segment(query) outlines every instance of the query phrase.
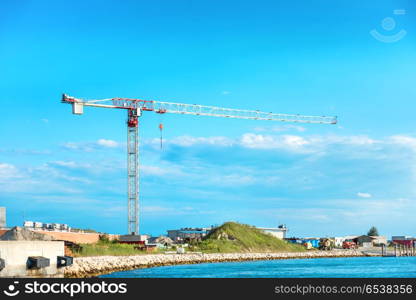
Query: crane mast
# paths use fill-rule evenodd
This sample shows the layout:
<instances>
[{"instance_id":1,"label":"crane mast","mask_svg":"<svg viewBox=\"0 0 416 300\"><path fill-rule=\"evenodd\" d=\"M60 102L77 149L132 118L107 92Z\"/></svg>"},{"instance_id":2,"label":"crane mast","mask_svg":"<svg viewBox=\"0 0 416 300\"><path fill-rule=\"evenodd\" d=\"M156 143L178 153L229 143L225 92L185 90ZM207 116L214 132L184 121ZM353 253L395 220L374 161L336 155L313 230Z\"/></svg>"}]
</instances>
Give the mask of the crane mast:
<instances>
[{"instance_id":1,"label":"crane mast","mask_svg":"<svg viewBox=\"0 0 416 300\"><path fill-rule=\"evenodd\" d=\"M128 110L127 131L127 170L128 192L128 233L131 235L135 235L139 233L139 203L138 199L139 193L139 125L138 117L140 116L140 110L132 110Z\"/></svg>"},{"instance_id":2,"label":"crane mast","mask_svg":"<svg viewBox=\"0 0 416 300\"><path fill-rule=\"evenodd\" d=\"M308 116L296 114L285 114L266 112L262 112L255 110L232 109L213 106L190 104L126 98L111 98L95 100L86 100L73 97L63 94L62 98L62 102L72 104L73 114L83 114L84 106L118 109L127 109L127 168L128 198L128 235L139 235L139 129L139 117L146 111L151 111L161 114L168 113L218 117L274 121L304 123L331 124L337 124L337 118L330 116Z\"/></svg>"}]
</instances>

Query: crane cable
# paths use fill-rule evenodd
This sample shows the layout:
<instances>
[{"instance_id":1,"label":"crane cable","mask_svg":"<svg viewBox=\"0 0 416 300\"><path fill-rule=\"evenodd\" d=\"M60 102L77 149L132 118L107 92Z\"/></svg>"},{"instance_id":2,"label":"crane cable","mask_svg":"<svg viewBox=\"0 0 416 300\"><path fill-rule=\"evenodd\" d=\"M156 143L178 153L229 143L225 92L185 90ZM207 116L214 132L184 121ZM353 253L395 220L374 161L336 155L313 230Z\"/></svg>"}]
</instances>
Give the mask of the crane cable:
<instances>
[{"instance_id":1,"label":"crane cable","mask_svg":"<svg viewBox=\"0 0 416 300\"><path fill-rule=\"evenodd\" d=\"M159 124L160 134L160 149L162 149L162 143L163 139L162 136L163 124L161 123Z\"/></svg>"},{"instance_id":2,"label":"crane cable","mask_svg":"<svg viewBox=\"0 0 416 300\"><path fill-rule=\"evenodd\" d=\"M160 149L162 149L163 141L162 133L163 129L163 123L160 122L159 126L158 126L160 130Z\"/></svg>"}]
</instances>

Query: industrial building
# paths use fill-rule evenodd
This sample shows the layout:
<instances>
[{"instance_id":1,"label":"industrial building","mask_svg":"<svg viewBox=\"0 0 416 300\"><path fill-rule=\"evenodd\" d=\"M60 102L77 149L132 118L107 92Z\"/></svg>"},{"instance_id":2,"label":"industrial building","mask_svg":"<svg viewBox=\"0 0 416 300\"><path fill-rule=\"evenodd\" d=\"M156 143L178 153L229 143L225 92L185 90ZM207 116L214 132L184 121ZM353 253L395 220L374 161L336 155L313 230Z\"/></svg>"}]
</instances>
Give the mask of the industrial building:
<instances>
[{"instance_id":1,"label":"industrial building","mask_svg":"<svg viewBox=\"0 0 416 300\"><path fill-rule=\"evenodd\" d=\"M176 242L184 241L188 239L199 239L199 240L206 236L210 231L214 229L214 227L206 227L204 228L183 228L176 230L168 230L167 232L170 239Z\"/></svg>"},{"instance_id":2,"label":"industrial building","mask_svg":"<svg viewBox=\"0 0 416 300\"><path fill-rule=\"evenodd\" d=\"M358 246L365 247L370 247L383 245L387 245L387 238L383 236L375 236L361 235L351 240L354 241Z\"/></svg>"},{"instance_id":3,"label":"industrial building","mask_svg":"<svg viewBox=\"0 0 416 300\"><path fill-rule=\"evenodd\" d=\"M4 207L0 207L0 228L5 228L6 226L6 208Z\"/></svg>"},{"instance_id":4,"label":"industrial building","mask_svg":"<svg viewBox=\"0 0 416 300\"><path fill-rule=\"evenodd\" d=\"M416 239L416 238L409 236L392 236L392 241L395 242L393 241L404 240L412 240Z\"/></svg>"},{"instance_id":5,"label":"industrial building","mask_svg":"<svg viewBox=\"0 0 416 300\"><path fill-rule=\"evenodd\" d=\"M402 245L406 246L415 247L416 243L416 239L415 237L407 236L392 236L392 243L398 245Z\"/></svg>"},{"instance_id":6,"label":"industrial building","mask_svg":"<svg viewBox=\"0 0 416 300\"><path fill-rule=\"evenodd\" d=\"M285 239L286 238L286 234L288 230L286 226L282 224L283 225L280 225L276 228L269 228L255 227L265 232L266 233L270 234L277 238L281 239Z\"/></svg>"},{"instance_id":7,"label":"industrial building","mask_svg":"<svg viewBox=\"0 0 416 300\"><path fill-rule=\"evenodd\" d=\"M135 244L146 244L148 239L150 238L150 236L146 234L139 234L137 235L132 236L130 235L122 235L119 237L119 241L124 243Z\"/></svg>"},{"instance_id":8,"label":"industrial building","mask_svg":"<svg viewBox=\"0 0 416 300\"><path fill-rule=\"evenodd\" d=\"M146 243L146 246L153 246L160 249L165 249L173 245L173 240L168 237L164 236L159 236L157 237L149 237Z\"/></svg>"},{"instance_id":9,"label":"industrial building","mask_svg":"<svg viewBox=\"0 0 416 300\"><path fill-rule=\"evenodd\" d=\"M169 246L173 244L173 240L168 237L164 236L160 235L162 236L154 237L150 237L148 238L147 243L152 244L169 245Z\"/></svg>"},{"instance_id":10,"label":"industrial building","mask_svg":"<svg viewBox=\"0 0 416 300\"><path fill-rule=\"evenodd\" d=\"M23 223L23 227L27 229L40 230L58 231L62 231L67 232L71 231L71 229L67 224L51 223L47 223L28 221L24 221Z\"/></svg>"}]
</instances>

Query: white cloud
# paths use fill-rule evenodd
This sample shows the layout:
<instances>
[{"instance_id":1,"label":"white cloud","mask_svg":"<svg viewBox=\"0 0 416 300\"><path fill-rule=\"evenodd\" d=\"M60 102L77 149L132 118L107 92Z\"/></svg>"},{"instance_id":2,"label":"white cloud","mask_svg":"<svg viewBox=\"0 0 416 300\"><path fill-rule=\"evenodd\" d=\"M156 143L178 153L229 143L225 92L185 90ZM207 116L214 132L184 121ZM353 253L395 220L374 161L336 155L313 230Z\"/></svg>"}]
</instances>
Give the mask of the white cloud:
<instances>
[{"instance_id":1,"label":"white cloud","mask_svg":"<svg viewBox=\"0 0 416 300\"><path fill-rule=\"evenodd\" d=\"M100 139L97 141L97 145L110 148L114 148L119 146L118 142L117 142L113 140L104 139Z\"/></svg>"},{"instance_id":2,"label":"white cloud","mask_svg":"<svg viewBox=\"0 0 416 300\"><path fill-rule=\"evenodd\" d=\"M241 139L241 145L249 148L272 149L274 148L279 149L294 150L298 151L300 150L310 152L318 152L331 145L367 146L372 146L381 143L380 141L372 139L365 135L349 136L344 136L330 135L326 136L318 135L303 136L297 135L266 135L250 133L245 133Z\"/></svg>"},{"instance_id":3,"label":"white cloud","mask_svg":"<svg viewBox=\"0 0 416 300\"><path fill-rule=\"evenodd\" d=\"M63 144L63 146L64 148L70 150L82 151L89 152L93 151L94 149L93 145L90 143L81 143L71 142L67 142Z\"/></svg>"},{"instance_id":4,"label":"white cloud","mask_svg":"<svg viewBox=\"0 0 416 300\"><path fill-rule=\"evenodd\" d=\"M394 144L407 147L413 149L411 150L416 150L416 138L410 137L411 136L400 135L390 136L390 142Z\"/></svg>"},{"instance_id":5,"label":"white cloud","mask_svg":"<svg viewBox=\"0 0 416 300\"><path fill-rule=\"evenodd\" d=\"M182 208L184 211L191 211L195 210L195 208L190 206L186 206Z\"/></svg>"},{"instance_id":6,"label":"white cloud","mask_svg":"<svg viewBox=\"0 0 416 300\"><path fill-rule=\"evenodd\" d=\"M48 162L48 166L49 165L53 167L56 166L71 169L90 169L94 167L90 164L88 163L80 163L72 161L51 161L53 162ZM103 167L102 165L96 165L95 164L94 169L95 170L99 169Z\"/></svg>"},{"instance_id":7,"label":"white cloud","mask_svg":"<svg viewBox=\"0 0 416 300\"><path fill-rule=\"evenodd\" d=\"M302 137L293 135L286 135L278 136L264 135L249 133L245 133L242 137L240 141L241 146L249 148L260 149L279 149L294 150L298 151L303 149L303 146L310 144L311 142Z\"/></svg>"},{"instance_id":8,"label":"white cloud","mask_svg":"<svg viewBox=\"0 0 416 300\"><path fill-rule=\"evenodd\" d=\"M80 192L74 186L73 182L88 184L91 182L87 179L70 175L55 168L49 164L45 164L31 168L21 168L19 171L15 166L8 164L0 164L0 190L4 192L17 193L30 193L34 194L55 192L74 193Z\"/></svg>"},{"instance_id":9,"label":"white cloud","mask_svg":"<svg viewBox=\"0 0 416 300\"><path fill-rule=\"evenodd\" d=\"M203 145L201 144L220 146L232 146L234 142L233 140L226 137L219 136L207 137L200 137L184 136L180 136L166 141L167 144L172 144L181 146L186 147L197 145ZM161 141L157 141L158 143Z\"/></svg>"},{"instance_id":10,"label":"white cloud","mask_svg":"<svg viewBox=\"0 0 416 300\"><path fill-rule=\"evenodd\" d=\"M359 192L357 194L358 197L363 198L370 198L373 196L369 193Z\"/></svg>"},{"instance_id":11,"label":"white cloud","mask_svg":"<svg viewBox=\"0 0 416 300\"><path fill-rule=\"evenodd\" d=\"M127 207L125 206L113 206L109 207L101 208L99 212L102 216L110 218L113 217L117 217L123 214L127 211Z\"/></svg>"},{"instance_id":12,"label":"white cloud","mask_svg":"<svg viewBox=\"0 0 416 300\"><path fill-rule=\"evenodd\" d=\"M21 177L18 170L14 165L6 163L0 163L0 180L5 179L9 179Z\"/></svg>"},{"instance_id":13,"label":"white cloud","mask_svg":"<svg viewBox=\"0 0 416 300\"><path fill-rule=\"evenodd\" d=\"M50 180L55 179L61 179L67 181L78 182L88 184L92 182L88 179L83 177L75 176L68 174L68 172L64 172L53 166L53 164L45 164L40 166L28 169L28 173L27 176L32 176L29 178L42 178Z\"/></svg>"},{"instance_id":14,"label":"white cloud","mask_svg":"<svg viewBox=\"0 0 416 300\"><path fill-rule=\"evenodd\" d=\"M284 136L283 137L283 143L288 146L297 148L298 147L309 144L310 142L304 139L303 137L290 135L286 135Z\"/></svg>"},{"instance_id":15,"label":"white cloud","mask_svg":"<svg viewBox=\"0 0 416 300\"><path fill-rule=\"evenodd\" d=\"M330 135L332 136L320 136L319 139L322 142L328 144L340 144L356 146L364 146L368 145L370 146L382 142L377 140L369 138L368 136L364 135L342 136Z\"/></svg>"},{"instance_id":16,"label":"white cloud","mask_svg":"<svg viewBox=\"0 0 416 300\"><path fill-rule=\"evenodd\" d=\"M154 206L142 206L142 208L141 212L144 214L148 215L169 216L192 215L194 216L196 214L205 215L214 213L215 212L211 210L201 209L201 210L197 208L188 206L180 207L164 206L160 205L156 205Z\"/></svg>"},{"instance_id":17,"label":"white cloud","mask_svg":"<svg viewBox=\"0 0 416 300\"><path fill-rule=\"evenodd\" d=\"M98 149L107 148L118 148L121 144L113 140L107 139L100 139L95 142L67 142L63 144L63 147L70 150L74 150L87 152L91 152Z\"/></svg>"},{"instance_id":18,"label":"white cloud","mask_svg":"<svg viewBox=\"0 0 416 300\"><path fill-rule=\"evenodd\" d=\"M306 154L325 154L330 147L336 145L342 146L345 151L349 150L348 146L355 147L353 150L351 147L351 153L358 153L356 147L364 147L367 149L377 150L384 145L386 145L386 140L379 140L373 139L365 135L346 136L330 135L299 135L283 134L279 135L267 134L261 134L249 132L243 134L240 138L234 139L223 136L202 137L188 136L181 136L174 138L164 140L164 145L175 145L183 147L190 147L198 145L209 145L223 147L239 146L244 148L273 150L273 149ZM305 129L301 126L289 125L280 129L276 129L277 132L286 130L290 128L301 132ZM154 139L145 142L155 147L160 145L160 139ZM268 129L260 127L253 130L258 131L265 131ZM416 148L416 138L415 140L415 150ZM390 140L389 144L393 143Z\"/></svg>"},{"instance_id":19,"label":"white cloud","mask_svg":"<svg viewBox=\"0 0 416 300\"><path fill-rule=\"evenodd\" d=\"M290 219L295 220L308 220L309 223L313 222L322 223L330 223L335 217L335 213L336 209L330 208L322 209L324 208L280 208L278 209L269 209L265 210L259 209L253 211L253 213L258 213L261 215L271 215L275 217L278 216L285 216L285 219L290 220Z\"/></svg>"},{"instance_id":20,"label":"white cloud","mask_svg":"<svg viewBox=\"0 0 416 300\"><path fill-rule=\"evenodd\" d=\"M302 126L289 124L284 125L269 127L256 127L255 126L254 131L259 132L281 132L290 131L305 132L306 130L306 128Z\"/></svg>"},{"instance_id":21,"label":"white cloud","mask_svg":"<svg viewBox=\"0 0 416 300\"><path fill-rule=\"evenodd\" d=\"M171 208L159 206L143 206L142 208L142 212L147 213L161 213L171 211Z\"/></svg>"},{"instance_id":22,"label":"white cloud","mask_svg":"<svg viewBox=\"0 0 416 300\"><path fill-rule=\"evenodd\" d=\"M366 223L370 218L384 220L389 217L402 218L408 214L412 214L416 208L414 200L402 198L390 199L370 199L368 198L361 201L357 201L353 199L347 200L329 201L328 204L340 210L340 217L352 218L351 221L362 222L364 219Z\"/></svg>"},{"instance_id":23,"label":"white cloud","mask_svg":"<svg viewBox=\"0 0 416 300\"><path fill-rule=\"evenodd\" d=\"M171 175L180 176L185 174L179 169L181 168L174 166L166 166L158 167L160 166L141 165L140 167L140 171L147 175L160 176Z\"/></svg>"},{"instance_id":24,"label":"white cloud","mask_svg":"<svg viewBox=\"0 0 416 300\"><path fill-rule=\"evenodd\" d=\"M256 180L253 176L249 175L235 174L228 174L226 175L217 175L213 177L212 176L211 183L212 183L216 185L223 186L241 186L253 184L257 181Z\"/></svg>"},{"instance_id":25,"label":"white cloud","mask_svg":"<svg viewBox=\"0 0 416 300\"><path fill-rule=\"evenodd\" d=\"M297 132L302 132L306 131L306 128L302 126L296 125L284 125L282 126L281 126L273 128L273 131L278 132L292 130L299 131Z\"/></svg>"},{"instance_id":26,"label":"white cloud","mask_svg":"<svg viewBox=\"0 0 416 300\"><path fill-rule=\"evenodd\" d=\"M71 161L54 161L50 163L53 165L55 165L65 167L73 168L77 167L77 164L75 162Z\"/></svg>"}]
</instances>

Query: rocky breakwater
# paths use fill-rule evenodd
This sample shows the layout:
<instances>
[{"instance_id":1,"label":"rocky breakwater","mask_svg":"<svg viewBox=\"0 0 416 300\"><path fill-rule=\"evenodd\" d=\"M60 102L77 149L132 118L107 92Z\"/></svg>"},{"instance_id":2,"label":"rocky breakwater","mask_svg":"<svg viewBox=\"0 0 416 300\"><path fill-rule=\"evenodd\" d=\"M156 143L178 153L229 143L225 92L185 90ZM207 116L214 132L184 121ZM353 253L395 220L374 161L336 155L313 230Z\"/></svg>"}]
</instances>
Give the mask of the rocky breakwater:
<instances>
[{"instance_id":1,"label":"rocky breakwater","mask_svg":"<svg viewBox=\"0 0 416 300\"><path fill-rule=\"evenodd\" d=\"M79 257L74 259L74 263L70 267L66 267L64 271L66 277L90 277L117 271L132 270L132 269L152 267L168 265L189 264L212 262L226 262L239 261L262 260L288 259L299 258L313 258L336 257L344 257L367 256L365 253L357 250L333 250L331 251L315 251L299 252L277 253L224 253L204 254L200 253L174 254L148 254L129 256L107 256Z\"/></svg>"}]
</instances>

